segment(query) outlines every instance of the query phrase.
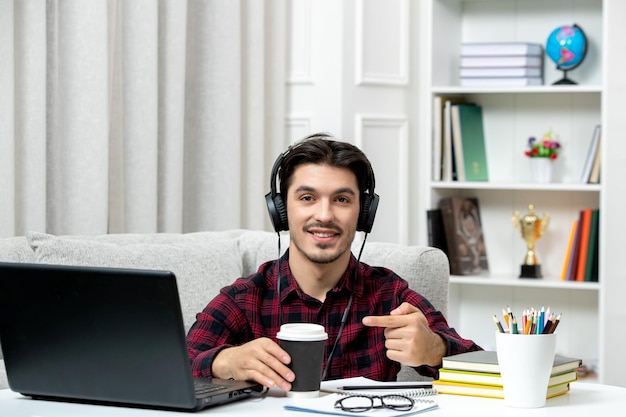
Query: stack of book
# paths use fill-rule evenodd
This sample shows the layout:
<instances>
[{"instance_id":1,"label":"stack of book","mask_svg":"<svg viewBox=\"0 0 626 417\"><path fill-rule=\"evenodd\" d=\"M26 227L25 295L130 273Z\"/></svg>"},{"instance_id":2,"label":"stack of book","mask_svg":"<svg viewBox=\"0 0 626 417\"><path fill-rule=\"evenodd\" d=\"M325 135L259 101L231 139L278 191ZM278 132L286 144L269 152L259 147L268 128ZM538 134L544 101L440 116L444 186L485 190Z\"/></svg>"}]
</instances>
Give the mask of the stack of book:
<instances>
[{"instance_id":1,"label":"stack of book","mask_svg":"<svg viewBox=\"0 0 626 417\"><path fill-rule=\"evenodd\" d=\"M465 102L464 98L438 95L433 98L434 109L433 116L433 181L489 181L487 159L487 145L484 131L482 107L478 104Z\"/></svg>"},{"instance_id":2,"label":"stack of book","mask_svg":"<svg viewBox=\"0 0 626 417\"><path fill-rule=\"evenodd\" d=\"M491 43L463 43L461 49L460 72L461 85L466 86L530 86L543 84L543 49L542 44L518 42L493 42Z\"/></svg>"},{"instance_id":3,"label":"stack of book","mask_svg":"<svg viewBox=\"0 0 626 417\"><path fill-rule=\"evenodd\" d=\"M572 222L569 240L563 265L561 276L561 280L568 281L583 281L598 282L599 232L599 222L600 210L596 208L585 208L579 211L579 217Z\"/></svg>"},{"instance_id":4,"label":"stack of book","mask_svg":"<svg viewBox=\"0 0 626 417\"><path fill-rule=\"evenodd\" d=\"M497 353L493 351L476 351L444 357L442 367L439 371L439 379L433 381L433 386L439 394L450 394L496 398L504 398L503 384L499 370L497 359ZM556 354L545 398L550 398L568 393L570 383L578 379L577 372L582 364L582 360Z\"/></svg>"}]
</instances>

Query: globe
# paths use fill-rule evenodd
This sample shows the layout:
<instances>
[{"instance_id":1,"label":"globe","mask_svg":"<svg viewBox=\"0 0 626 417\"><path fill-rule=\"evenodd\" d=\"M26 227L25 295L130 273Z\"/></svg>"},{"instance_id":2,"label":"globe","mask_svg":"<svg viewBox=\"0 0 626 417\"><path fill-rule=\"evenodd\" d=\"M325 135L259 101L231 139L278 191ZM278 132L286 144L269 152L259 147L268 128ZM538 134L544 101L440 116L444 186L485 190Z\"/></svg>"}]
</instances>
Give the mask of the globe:
<instances>
[{"instance_id":1,"label":"globe","mask_svg":"<svg viewBox=\"0 0 626 417\"><path fill-rule=\"evenodd\" d=\"M556 68L563 71L564 75L562 79L555 82L554 84L575 84L577 83L567 78L567 71L571 70L579 66L586 57L588 41L582 29L577 24L572 25L565 25L555 28L550 34L547 39L546 46L546 53L551 60L556 64Z\"/></svg>"}]
</instances>

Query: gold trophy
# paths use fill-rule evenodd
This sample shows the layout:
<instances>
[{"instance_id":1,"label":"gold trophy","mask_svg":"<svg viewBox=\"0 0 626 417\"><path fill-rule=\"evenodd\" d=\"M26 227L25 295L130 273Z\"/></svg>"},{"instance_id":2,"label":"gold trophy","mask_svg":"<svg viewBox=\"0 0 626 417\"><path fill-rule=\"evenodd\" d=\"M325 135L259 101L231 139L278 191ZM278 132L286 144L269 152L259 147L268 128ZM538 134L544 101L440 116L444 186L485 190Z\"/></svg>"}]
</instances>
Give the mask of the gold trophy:
<instances>
[{"instance_id":1,"label":"gold trophy","mask_svg":"<svg viewBox=\"0 0 626 417\"><path fill-rule=\"evenodd\" d=\"M542 278L541 269L536 256L535 249L536 242L543 234L547 228L550 218L548 213L544 213L543 218L538 218L535 213L533 204L529 204L528 208L529 212L525 216L521 217L519 211L515 211L512 217L513 224L516 230L520 231L522 237L525 241L527 245L527 251L524 262L521 266L520 278Z\"/></svg>"}]
</instances>

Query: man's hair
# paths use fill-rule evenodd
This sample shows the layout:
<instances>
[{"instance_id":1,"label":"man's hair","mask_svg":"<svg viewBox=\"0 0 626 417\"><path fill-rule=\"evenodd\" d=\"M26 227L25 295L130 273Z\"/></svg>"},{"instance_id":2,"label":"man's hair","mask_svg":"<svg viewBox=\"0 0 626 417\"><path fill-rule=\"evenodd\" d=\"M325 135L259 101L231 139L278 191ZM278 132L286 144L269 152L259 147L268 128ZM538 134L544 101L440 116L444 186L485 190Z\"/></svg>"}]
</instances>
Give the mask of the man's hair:
<instances>
[{"instance_id":1,"label":"man's hair","mask_svg":"<svg viewBox=\"0 0 626 417\"><path fill-rule=\"evenodd\" d=\"M316 133L306 137L291 147L285 155L280 167L279 176L281 194L286 204L288 188L291 184L293 174L296 168L303 164L326 164L333 167L346 168L353 172L357 179L361 200L366 192L372 194L374 190L374 175L370 162L364 153L357 147L349 143L339 141L328 133Z\"/></svg>"}]
</instances>

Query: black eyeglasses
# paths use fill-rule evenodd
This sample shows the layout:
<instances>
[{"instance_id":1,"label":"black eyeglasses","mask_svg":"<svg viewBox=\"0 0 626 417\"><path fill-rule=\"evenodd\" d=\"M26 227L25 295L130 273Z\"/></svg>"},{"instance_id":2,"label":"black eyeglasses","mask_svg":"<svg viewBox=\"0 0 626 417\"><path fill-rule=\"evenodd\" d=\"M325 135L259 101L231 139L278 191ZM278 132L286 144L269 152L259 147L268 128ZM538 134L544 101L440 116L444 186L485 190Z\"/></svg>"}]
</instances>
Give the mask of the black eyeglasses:
<instances>
[{"instance_id":1,"label":"black eyeglasses","mask_svg":"<svg viewBox=\"0 0 626 417\"><path fill-rule=\"evenodd\" d=\"M333 408L339 408L344 411L353 412L364 412L373 409L387 408L398 411L408 411L412 409L414 405L414 400L407 396L390 394L381 396L375 395L352 395L346 396L336 401ZM380 404L375 404L375 400L379 400Z\"/></svg>"}]
</instances>

